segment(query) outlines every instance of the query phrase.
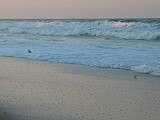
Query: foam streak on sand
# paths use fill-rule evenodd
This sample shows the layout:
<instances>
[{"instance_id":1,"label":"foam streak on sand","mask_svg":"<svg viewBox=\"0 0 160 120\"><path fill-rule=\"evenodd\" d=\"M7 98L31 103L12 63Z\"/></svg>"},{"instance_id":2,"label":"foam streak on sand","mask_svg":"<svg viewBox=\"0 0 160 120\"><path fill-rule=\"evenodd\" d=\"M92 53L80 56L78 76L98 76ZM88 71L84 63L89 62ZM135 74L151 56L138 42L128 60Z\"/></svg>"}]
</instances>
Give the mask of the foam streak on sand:
<instances>
[{"instance_id":1,"label":"foam streak on sand","mask_svg":"<svg viewBox=\"0 0 160 120\"><path fill-rule=\"evenodd\" d=\"M51 62L47 62L14 58L4 57L0 57L0 119L13 120L43 120L41 119L50 120L159 120L160 116L160 77L144 74L136 73L131 71L119 70L115 70L103 68L99 68L79 65L59 64ZM135 79L134 77L135 73L137 75Z\"/></svg>"}]
</instances>

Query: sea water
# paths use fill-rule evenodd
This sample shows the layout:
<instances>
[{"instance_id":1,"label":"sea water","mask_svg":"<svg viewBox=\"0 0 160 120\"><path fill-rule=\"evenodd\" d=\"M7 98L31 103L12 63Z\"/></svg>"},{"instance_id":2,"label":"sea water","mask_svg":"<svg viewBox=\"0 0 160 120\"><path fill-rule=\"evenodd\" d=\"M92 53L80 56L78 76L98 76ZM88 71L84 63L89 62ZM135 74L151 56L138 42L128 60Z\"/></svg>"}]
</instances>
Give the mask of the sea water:
<instances>
[{"instance_id":1,"label":"sea water","mask_svg":"<svg viewBox=\"0 0 160 120\"><path fill-rule=\"evenodd\" d=\"M21 57L25 58L41 60L76 64L80 64L92 66L111 68L125 69L160 76L160 19L68 19L64 20L0 20L0 56L4 56ZM27 53L29 48L33 53Z\"/></svg>"}]
</instances>

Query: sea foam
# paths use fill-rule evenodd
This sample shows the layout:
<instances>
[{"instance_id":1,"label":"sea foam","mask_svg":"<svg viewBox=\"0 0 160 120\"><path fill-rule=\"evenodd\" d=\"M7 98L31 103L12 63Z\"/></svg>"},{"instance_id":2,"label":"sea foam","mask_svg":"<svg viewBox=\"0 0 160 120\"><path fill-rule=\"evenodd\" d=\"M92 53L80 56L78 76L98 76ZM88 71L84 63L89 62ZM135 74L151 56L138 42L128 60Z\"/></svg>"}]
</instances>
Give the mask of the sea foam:
<instances>
[{"instance_id":1,"label":"sea foam","mask_svg":"<svg viewBox=\"0 0 160 120\"><path fill-rule=\"evenodd\" d=\"M57 62L68 63L80 64L101 67L131 70L138 72L143 73L151 74L160 76L160 23L158 20L154 21L145 19L146 20L140 20L136 19L130 20L111 20L107 19L105 20L0 20L0 56L5 56L20 57L32 59L51 61ZM27 53L29 48L33 53Z\"/></svg>"},{"instance_id":2,"label":"sea foam","mask_svg":"<svg viewBox=\"0 0 160 120\"><path fill-rule=\"evenodd\" d=\"M6 32L12 34L23 34L23 33L39 35L56 36L81 36L85 35L92 36L100 36L113 38L126 39L131 39L136 40L140 39L149 40L160 40L160 25L158 24L153 23L135 22L125 22L117 21L119 22L113 21L104 20L86 21L71 21L55 20L53 21L10 21L4 22L6 21L1 22L0 31L2 32Z\"/></svg>"}]
</instances>

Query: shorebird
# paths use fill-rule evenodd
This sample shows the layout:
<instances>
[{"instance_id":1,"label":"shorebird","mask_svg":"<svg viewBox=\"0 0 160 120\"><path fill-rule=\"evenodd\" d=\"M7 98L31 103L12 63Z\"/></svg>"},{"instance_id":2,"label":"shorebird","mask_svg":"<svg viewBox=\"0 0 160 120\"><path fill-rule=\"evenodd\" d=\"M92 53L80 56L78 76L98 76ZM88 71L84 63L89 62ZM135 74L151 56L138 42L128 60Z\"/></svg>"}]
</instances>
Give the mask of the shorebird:
<instances>
[{"instance_id":1,"label":"shorebird","mask_svg":"<svg viewBox=\"0 0 160 120\"><path fill-rule=\"evenodd\" d=\"M28 53L32 53L30 49L28 49Z\"/></svg>"},{"instance_id":2,"label":"shorebird","mask_svg":"<svg viewBox=\"0 0 160 120\"><path fill-rule=\"evenodd\" d=\"M134 79L137 79L137 75L134 75Z\"/></svg>"}]
</instances>

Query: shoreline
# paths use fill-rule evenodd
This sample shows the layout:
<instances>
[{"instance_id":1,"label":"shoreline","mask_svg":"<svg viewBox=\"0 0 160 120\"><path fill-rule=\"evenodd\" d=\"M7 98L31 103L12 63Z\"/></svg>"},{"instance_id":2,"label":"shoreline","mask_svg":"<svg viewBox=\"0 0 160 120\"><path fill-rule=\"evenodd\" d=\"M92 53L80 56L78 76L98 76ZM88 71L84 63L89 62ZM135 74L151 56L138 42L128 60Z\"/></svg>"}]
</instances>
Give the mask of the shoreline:
<instances>
[{"instance_id":1,"label":"shoreline","mask_svg":"<svg viewBox=\"0 0 160 120\"><path fill-rule=\"evenodd\" d=\"M105 67L97 66L93 66L82 64L66 63L61 62L49 61L34 59L27 58L23 57L19 57L5 56L0 56L0 60L2 58L14 59L12 60L17 59L29 61L42 62L42 63L55 65L59 67L62 66L66 66L68 68L72 68L72 69L76 67L77 67L77 70L80 68L78 67L86 69L91 69L89 70L93 69L97 69L109 72L112 71L117 71L129 73L136 75L143 75L148 77L152 77L155 78L153 77L157 78L155 79L160 78L160 76L147 73L139 72L133 70L127 69L115 68ZM81 71L80 74L85 74L84 71ZM70 73L73 73L73 70L70 70ZM93 73L91 76L94 75ZM103 76L102 74L101 78ZM64 67L63 69L65 69ZM78 74L77 72L76 74Z\"/></svg>"},{"instance_id":2,"label":"shoreline","mask_svg":"<svg viewBox=\"0 0 160 120\"><path fill-rule=\"evenodd\" d=\"M33 60L22 58L4 57L0 57L0 96L1 94L0 103L0 108L2 108L0 112L0 119L9 120L20 120L22 119L27 120L31 119L62 120L80 120L78 119L87 120L103 120L107 118L107 120L123 120L127 119L134 120L138 119L145 120L147 119L152 120L158 120L160 117L159 112L160 114L160 77L155 76L147 74L137 73L133 71L117 69L103 68L80 65L59 63L44 61ZM133 75L137 75L136 79Z\"/></svg>"}]
</instances>

